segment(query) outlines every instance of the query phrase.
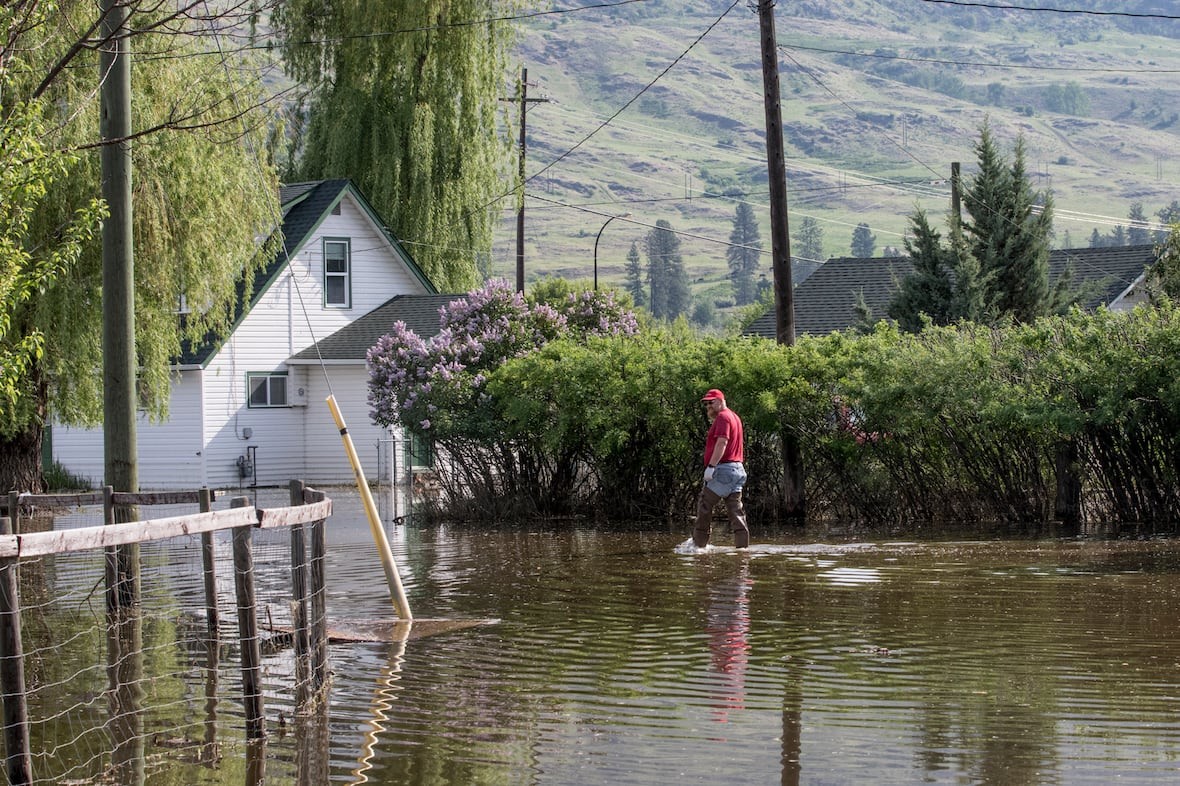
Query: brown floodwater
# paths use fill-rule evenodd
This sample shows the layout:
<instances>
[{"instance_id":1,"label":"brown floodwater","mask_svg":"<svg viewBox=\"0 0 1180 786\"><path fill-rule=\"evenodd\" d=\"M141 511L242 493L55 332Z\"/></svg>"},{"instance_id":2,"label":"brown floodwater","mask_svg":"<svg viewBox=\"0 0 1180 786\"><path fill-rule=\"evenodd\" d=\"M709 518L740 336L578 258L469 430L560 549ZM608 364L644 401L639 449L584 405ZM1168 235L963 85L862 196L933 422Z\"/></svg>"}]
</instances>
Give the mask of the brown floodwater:
<instances>
[{"instance_id":1,"label":"brown floodwater","mask_svg":"<svg viewBox=\"0 0 1180 786\"><path fill-rule=\"evenodd\" d=\"M388 527L389 537L415 617L498 622L393 641L331 645L333 679L329 709L320 723L287 723L266 747L266 783L485 784L1038 784L1175 783L1180 762L1180 542L985 538L911 540L758 533L749 552L735 552L723 531L717 548L700 556L676 553L690 526L675 531L600 532L579 528ZM388 588L356 496L337 492L329 537L329 617L337 622L394 618ZM243 783L240 765L200 766L177 756L152 768L149 783ZM240 719L226 699L222 735L240 738ZM289 666L289 654L267 656L271 680ZM290 709L285 691L272 689L268 711ZM202 713L198 689L190 699L195 723ZM222 665L227 686L234 681L232 657Z\"/></svg>"}]
</instances>

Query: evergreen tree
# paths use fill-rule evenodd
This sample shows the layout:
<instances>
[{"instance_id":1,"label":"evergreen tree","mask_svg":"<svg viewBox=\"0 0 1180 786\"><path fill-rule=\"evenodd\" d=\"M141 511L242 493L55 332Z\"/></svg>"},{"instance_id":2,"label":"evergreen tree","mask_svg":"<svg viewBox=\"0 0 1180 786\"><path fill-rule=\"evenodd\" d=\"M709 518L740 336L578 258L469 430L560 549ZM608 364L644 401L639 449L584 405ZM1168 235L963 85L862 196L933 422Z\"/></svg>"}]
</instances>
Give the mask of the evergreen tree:
<instances>
[{"instance_id":1,"label":"evergreen tree","mask_svg":"<svg viewBox=\"0 0 1180 786\"><path fill-rule=\"evenodd\" d=\"M871 258L874 254L876 237L871 233L870 226L866 223L862 222L857 225L852 234L851 251L853 257L862 258Z\"/></svg>"},{"instance_id":2,"label":"evergreen tree","mask_svg":"<svg viewBox=\"0 0 1180 786\"><path fill-rule=\"evenodd\" d=\"M823 241L823 232L817 220L807 215L800 220L796 234L792 242L792 255L806 261L820 263L824 262Z\"/></svg>"},{"instance_id":3,"label":"evergreen tree","mask_svg":"<svg viewBox=\"0 0 1180 786\"><path fill-rule=\"evenodd\" d=\"M1166 227L1170 227L1175 224L1180 223L1180 201L1174 200L1169 206L1162 209L1157 213L1160 223ZM1162 244L1169 239L1170 231L1166 229L1155 232L1155 242Z\"/></svg>"},{"instance_id":4,"label":"evergreen tree","mask_svg":"<svg viewBox=\"0 0 1180 786\"><path fill-rule=\"evenodd\" d=\"M321 0L290 0L277 6L273 22L282 36L284 61L292 78L312 87L308 104L295 173L306 179L347 176L354 180L441 291L465 291L477 283L476 254L490 249L494 217L487 207L503 190L503 171L510 149L509 140L494 131L514 26L489 20L487 0L421 0L417 2L325 3ZM373 37L373 30L397 32Z\"/></svg>"},{"instance_id":5,"label":"evergreen tree","mask_svg":"<svg viewBox=\"0 0 1180 786\"><path fill-rule=\"evenodd\" d=\"M963 223L973 257L979 262L982 274L990 277L995 306L1000 315L1010 315L1019 322L1028 322L1051 311L1051 297L1048 274L1049 243L1052 227L1052 201L1046 194L1038 206L1026 172L1023 140L1018 138L1012 165L1008 166L997 148L989 128L985 123L976 149L980 168L965 196L964 203L971 218Z\"/></svg>"},{"instance_id":6,"label":"evergreen tree","mask_svg":"<svg viewBox=\"0 0 1180 786\"><path fill-rule=\"evenodd\" d=\"M752 207L744 202L739 202L736 207L732 230L729 239L730 244L726 252L736 305L746 305L755 299L755 284L754 277L759 265L761 253L761 244L758 226Z\"/></svg>"},{"instance_id":7,"label":"evergreen tree","mask_svg":"<svg viewBox=\"0 0 1180 786\"><path fill-rule=\"evenodd\" d=\"M887 308L887 315L896 321L902 330L917 332L923 327L923 314L937 324L945 324L951 319L952 275L952 256L942 245L940 233L931 227L925 212L919 209L911 218L913 238L906 236L904 243L907 252L913 263L913 271L901 281Z\"/></svg>"},{"instance_id":8,"label":"evergreen tree","mask_svg":"<svg viewBox=\"0 0 1180 786\"><path fill-rule=\"evenodd\" d=\"M1130 224L1127 233L1127 241L1129 245L1145 245L1152 242L1150 230L1145 226L1147 219L1141 202L1135 202L1131 207L1128 216Z\"/></svg>"},{"instance_id":9,"label":"evergreen tree","mask_svg":"<svg viewBox=\"0 0 1180 786\"><path fill-rule=\"evenodd\" d=\"M635 306L645 306L647 301L643 278L643 270L637 241L633 241L628 254L625 271L626 290L630 295Z\"/></svg>"},{"instance_id":10,"label":"evergreen tree","mask_svg":"<svg viewBox=\"0 0 1180 786\"><path fill-rule=\"evenodd\" d=\"M1094 228L1089 239L1089 248L1099 248L1105 246L1105 240L1097 228Z\"/></svg>"},{"instance_id":11,"label":"evergreen tree","mask_svg":"<svg viewBox=\"0 0 1180 786\"><path fill-rule=\"evenodd\" d=\"M671 223L662 219L646 234L645 241L648 263L649 309L654 317L672 320L689 309L691 301L688 281L681 254L679 237L671 230Z\"/></svg>"}]
</instances>

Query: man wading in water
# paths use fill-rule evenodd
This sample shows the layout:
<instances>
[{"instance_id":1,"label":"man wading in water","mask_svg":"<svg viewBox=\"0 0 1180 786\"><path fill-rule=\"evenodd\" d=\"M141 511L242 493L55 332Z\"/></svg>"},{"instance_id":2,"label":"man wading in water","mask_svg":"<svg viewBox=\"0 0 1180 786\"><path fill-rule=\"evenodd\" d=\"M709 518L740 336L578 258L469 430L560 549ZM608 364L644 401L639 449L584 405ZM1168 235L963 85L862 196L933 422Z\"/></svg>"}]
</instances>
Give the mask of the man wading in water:
<instances>
[{"instance_id":1,"label":"man wading in water","mask_svg":"<svg viewBox=\"0 0 1180 786\"><path fill-rule=\"evenodd\" d=\"M743 466L743 427L740 417L726 406L724 395L720 390L710 389L702 398L711 424L706 437L704 456L704 484L699 497L693 540L698 550L706 547L710 541L712 513L717 503L724 500L727 513L736 548L747 548L749 544L749 532L740 493L748 476Z\"/></svg>"}]
</instances>

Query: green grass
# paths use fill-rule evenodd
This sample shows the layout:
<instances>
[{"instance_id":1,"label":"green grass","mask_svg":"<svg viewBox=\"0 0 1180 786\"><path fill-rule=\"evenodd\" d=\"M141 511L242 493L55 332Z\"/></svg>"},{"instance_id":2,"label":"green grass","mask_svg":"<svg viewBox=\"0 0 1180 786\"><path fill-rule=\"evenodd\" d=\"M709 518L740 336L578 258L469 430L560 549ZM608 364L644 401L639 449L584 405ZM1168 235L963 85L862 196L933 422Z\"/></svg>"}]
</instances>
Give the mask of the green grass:
<instances>
[{"instance_id":1,"label":"green grass","mask_svg":"<svg viewBox=\"0 0 1180 786\"><path fill-rule=\"evenodd\" d=\"M886 245L898 246L917 205L939 220L949 208L947 183L906 190L864 184L864 177L949 181L951 161L961 161L966 175L973 169L979 126L987 119L1007 153L1019 133L1026 139L1028 169L1043 187L1051 184L1058 209L1057 232L1084 246L1094 227L1106 234L1113 226L1066 219L1061 210L1125 218L1133 202L1141 202L1149 218L1174 199L1180 122L1162 126L1177 106L1174 75L1145 73L1149 69L1180 69L1180 48L1170 39L1131 35L1099 22L1051 21L1046 13L1007 19L976 13L956 26L932 24L927 16L867 0L846 5L800 4L831 9L827 19L791 17L788 5L780 4L777 19L779 43L862 53L888 46L907 56L972 63L1004 62L1069 69L1001 69L967 64L955 70L967 97L958 99L890 77L885 66L931 71L945 66L786 49L779 63L787 147L789 217L795 227L803 216L815 216L824 231L826 257L848 255L852 231L863 220L877 236L877 253ZM607 216L630 211L634 221L653 226L661 218L687 233L726 242L732 225L733 200L701 198L701 190L724 187L747 193L759 217L763 247L770 250L762 92L756 16L739 8L605 129L594 131L686 49L720 10L654 3L622 24L610 12L567 14L525 30L519 48L520 60L538 86L530 91L554 100L529 110L529 174L569 154L528 185L528 194L586 208L580 211L530 199L526 208L526 276L529 281L545 275L589 278L593 262L594 239ZM681 250L697 295L711 297L727 271L724 244L686 235ZM633 240L641 243L647 227L616 220L603 233L597 250L600 282L621 286L626 255ZM1077 119L1044 111L1041 94L1052 83L1079 82L1090 100L1090 117ZM495 242L493 274L513 278L515 267L515 211L507 210ZM1005 85L999 107L981 103L992 81Z\"/></svg>"}]
</instances>

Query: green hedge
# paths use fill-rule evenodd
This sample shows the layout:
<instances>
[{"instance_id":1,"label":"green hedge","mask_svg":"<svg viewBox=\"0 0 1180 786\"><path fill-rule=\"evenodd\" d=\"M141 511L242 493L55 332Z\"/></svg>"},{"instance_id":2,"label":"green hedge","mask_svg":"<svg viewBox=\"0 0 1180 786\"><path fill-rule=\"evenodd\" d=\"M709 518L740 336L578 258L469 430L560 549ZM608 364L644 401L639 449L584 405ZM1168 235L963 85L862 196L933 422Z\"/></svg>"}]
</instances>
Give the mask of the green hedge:
<instances>
[{"instance_id":1,"label":"green hedge","mask_svg":"<svg viewBox=\"0 0 1180 786\"><path fill-rule=\"evenodd\" d=\"M778 442L785 429L795 431L802 445L809 519L908 525L941 522L1044 522L1060 514L1059 467L1072 466L1081 485L1084 517L1090 521L1147 522L1165 529L1179 518L1180 311L1168 306L1129 313L1071 314L998 330L970 325L902 334L882 323L871 335L803 338L791 349L755 338L699 338L683 326L650 328L636 336L555 342L490 372L486 390L497 428L451 446L485 465L482 483L466 486L466 498L478 497L478 510L517 515L572 514L616 521L686 516L699 487L705 418L699 399L706 388L720 387L746 425L749 483L745 497L757 523L777 521L782 471Z\"/></svg>"}]
</instances>

